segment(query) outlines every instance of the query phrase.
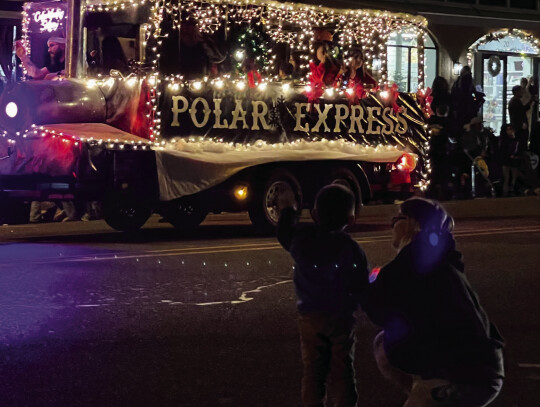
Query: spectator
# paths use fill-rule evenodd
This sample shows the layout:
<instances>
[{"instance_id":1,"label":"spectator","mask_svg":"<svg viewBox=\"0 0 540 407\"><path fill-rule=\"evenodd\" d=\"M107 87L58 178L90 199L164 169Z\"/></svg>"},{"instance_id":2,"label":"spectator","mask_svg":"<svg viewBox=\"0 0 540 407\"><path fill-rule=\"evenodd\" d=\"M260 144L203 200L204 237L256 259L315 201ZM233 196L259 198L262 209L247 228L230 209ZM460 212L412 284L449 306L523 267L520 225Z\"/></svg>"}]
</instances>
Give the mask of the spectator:
<instances>
[{"instance_id":1,"label":"spectator","mask_svg":"<svg viewBox=\"0 0 540 407\"><path fill-rule=\"evenodd\" d=\"M412 198L401 204L399 214L392 219L392 244L398 251L397 257L382 268L369 288L365 304L365 311L373 322L384 329L374 340L375 358L381 373L403 389L408 396L406 407L428 407L440 405L450 407L479 407L487 405L496 398L502 386L504 375L502 349L504 342L496 327L490 323L464 273L464 266L452 235L453 220L437 202L420 198Z\"/></svg>"},{"instance_id":2,"label":"spectator","mask_svg":"<svg viewBox=\"0 0 540 407\"><path fill-rule=\"evenodd\" d=\"M535 109L533 103L533 109L531 109L530 134L531 139L530 148L536 153L540 153L540 146L538 145L540 142L540 128L538 125L538 111L536 107ZM529 81L528 90L532 97L532 99L538 102L539 98L539 93L538 76L535 75L531 77ZM538 103L535 104L538 106Z\"/></svg>"},{"instance_id":3,"label":"spectator","mask_svg":"<svg viewBox=\"0 0 540 407\"><path fill-rule=\"evenodd\" d=\"M527 112L530 108L534 100L532 97L526 104L522 104L523 88L519 85L515 85L512 89L513 96L508 103L508 110L510 119L510 123L515 131L517 139L523 143L522 147L526 150L526 145L528 141L528 123Z\"/></svg>"},{"instance_id":4,"label":"spectator","mask_svg":"<svg viewBox=\"0 0 540 407\"><path fill-rule=\"evenodd\" d=\"M449 83L445 78L441 76L436 76L432 84L432 92L431 94L432 98L431 107L433 112L437 113L437 106L447 106L450 112L452 108L451 97L449 89ZM443 107L442 110L443 111L447 110Z\"/></svg>"},{"instance_id":5,"label":"spectator","mask_svg":"<svg viewBox=\"0 0 540 407\"><path fill-rule=\"evenodd\" d=\"M520 156L523 151L523 141L520 141L516 136L515 130L512 124L506 124L501 127L500 143L501 161L503 172L503 196L514 196L516 191L515 187L517 179L524 176L520 172L521 161Z\"/></svg>"},{"instance_id":6,"label":"spectator","mask_svg":"<svg viewBox=\"0 0 540 407\"><path fill-rule=\"evenodd\" d=\"M455 125L454 129L458 134L462 131L465 124L470 122L471 119L477 116L480 109L484 101L484 94L477 91L473 79L471 69L469 66L465 66L461 71L460 75L452 87L451 94L454 121Z\"/></svg>"},{"instance_id":7,"label":"spectator","mask_svg":"<svg viewBox=\"0 0 540 407\"><path fill-rule=\"evenodd\" d=\"M315 207L312 214L315 221L315 225L295 226L296 212L294 196L278 205L282 209L278 229L278 240L294 259L294 281L298 302L300 339L304 372L302 382L302 401L304 406L323 406L329 372L333 373L336 399L334 406L356 406L357 396L353 363L355 339L353 314L361 300L368 283L368 266L365 254L359 246L344 230L346 226L355 222L355 197L349 189L341 185L332 184L321 189L317 195Z\"/></svg>"},{"instance_id":8,"label":"spectator","mask_svg":"<svg viewBox=\"0 0 540 407\"><path fill-rule=\"evenodd\" d=\"M434 112L435 114L431 116L428 122L431 133L428 155L432 167L431 174L431 183L430 194L440 199L448 199L451 195L452 188L451 177L450 150L451 148L449 138L450 125L449 122L449 106L446 104L438 104Z\"/></svg>"}]
</instances>

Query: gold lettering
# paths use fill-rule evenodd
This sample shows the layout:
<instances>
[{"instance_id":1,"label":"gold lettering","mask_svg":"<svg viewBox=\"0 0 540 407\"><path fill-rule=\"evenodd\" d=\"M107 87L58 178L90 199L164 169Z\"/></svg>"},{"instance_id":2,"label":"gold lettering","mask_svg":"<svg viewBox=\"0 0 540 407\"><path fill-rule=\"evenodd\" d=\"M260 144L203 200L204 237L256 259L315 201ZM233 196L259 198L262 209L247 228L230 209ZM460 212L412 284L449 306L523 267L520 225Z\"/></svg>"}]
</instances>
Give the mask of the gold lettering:
<instances>
[{"instance_id":1,"label":"gold lettering","mask_svg":"<svg viewBox=\"0 0 540 407\"><path fill-rule=\"evenodd\" d=\"M179 126L178 115L186 111L188 107L188 101L185 97L181 96L172 96L172 102L173 106L171 110L173 114L173 120L171 124L171 126ZM178 106L178 101L182 101L183 105L181 109Z\"/></svg>"},{"instance_id":2,"label":"gold lettering","mask_svg":"<svg viewBox=\"0 0 540 407\"><path fill-rule=\"evenodd\" d=\"M347 105L343 104L339 104L335 105L336 110L335 121L335 125L334 132L340 132L340 126L342 121L348 117L349 117L349 109Z\"/></svg>"},{"instance_id":3,"label":"gold lettering","mask_svg":"<svg viewBox=\"0 0 540 407\"><path fill-rule=\"evenodd\" d=\"M396 120L392 117L391 113L393 109L390 107L386 107L383 112L383 119L386 124L383 128L382 130L382 134L385 135L390 135L393 133L394 129L394 123L393 119Z\"/></svg>"},{"instance_id":4,"label":"gold lettering","mask_svg":"<svg viewBox=\"0 0 540 407\"><path fill-rule=\"evenodd\" d=\"M358 126L358 133L364 133L364 129L363 129L361 121L364 119L364 110L362 106L360 105L353 105L351 108L350 119L351 123L350 126L349 133L356 133L356 126Z\"/></svg>"},{"instance_id":5,"label":"gold lettering","mask_svg":"<svg viewBox=\"0 0 540 407\"><path fill-rule=\"evenodd\" d=\"M211 111L208 102L203 97L197 97L193 102L189 111L192 121L195 126L199 128L204 127L208 122ZM202 102L203 108L204 117L201 123L198 121L196 116L197 110L197 104Z\"/></svg>"},{"instance_id":6,"label":"gold lettering","mask_svg":"<svg viewBox=\"0 0 540 407\"><path fill-rule=\"evenodd\" d=\"M324 132L330 132L330 129L326 122L328 115L328 114L330 110L333 106L332 104L327 104L324 106L324 110L325 111L321 112L319 103L314 105L318 113L318 120L314 127L312 129L313 132L319 132L319 129L322 123L324 126Z\"/></svg>"},{"instance_id":7,"label":"gold lettering","mask_svg":"<svg viewBox=\"0 0 540 407\"><path fill-rule=\"evenodd\" d=\"M305 113L302 113L302 109L306 109L306 112L309 106L309 103L295 103L296 111L296 125L293 131L301 131L305 132L309 131L309 123L306 123L303 127L301 123L304 116L305 118Z\"/></svg>"},{"instance_id":8,"label":"gold lettering","mask_svg":"<svg viewBox=\"0 0 540 407\"><path fill-rule=\"evenodd\" d=\"M258 123L260 119L263 129L267 130L271 128L267 123L265 117L268 112L268 108L267 104L263 101L252 101L253 113L252 112L253 117L253 121L252 130L260 130ZM262 111L259 111L259 107L262 107Z\"/></svg>"},{"instance_id":9,"label":"gold lettering","mask_svg":"<svg viewBox=\"0 0 540 407\"><path fill-rule=\"evenodd\" d=\"M214 110L215 122L213 127L219 129L228 128L228 123L227 119L223 119L223 122L221 122L221 117L222 111L220 107L221 101L223 99L214 99L214 106L215 106Z\"/></svg>"},{"instance_id":10,"label":"gold lettering","mask_svg":"<svg viewBox=\"0 0 540 407\"><path fill-rule=\"evenodd\" d=\"M380 124L380 121L375 117L374 112L378 115L380 115L381 111L381 107L367 107L368 113L368 128L366 134L380 134L381 130L381 127L379 126L374 129L373 128L373 124L376 123Z\"/></svg>"},{"instance_id":11,"label":"gold lettering","mask_svg":"<svg viewBox=\"0 0 540 407\"><path fill-rule=\"evenodd\" d=\"M246 112L242 107L242 101L237 99L236 101L235 99L235 108L232 114L233 117L231 123L229 127L229 129L237 129L237 122L242 120L243 124L242 129L248 129L249 127L246 121Z\"/></svg>"}]
</instances>

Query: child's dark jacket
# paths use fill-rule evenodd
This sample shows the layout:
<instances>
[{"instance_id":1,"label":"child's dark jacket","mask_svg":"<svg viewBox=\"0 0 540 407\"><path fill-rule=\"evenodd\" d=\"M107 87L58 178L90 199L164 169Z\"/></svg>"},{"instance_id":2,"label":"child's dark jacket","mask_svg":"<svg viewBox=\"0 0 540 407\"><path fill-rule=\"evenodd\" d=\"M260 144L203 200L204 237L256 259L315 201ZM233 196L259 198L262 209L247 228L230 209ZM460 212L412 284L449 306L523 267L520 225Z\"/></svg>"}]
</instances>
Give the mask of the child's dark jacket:
<instances>
[{"instance_id":1,"label":"child's dark jacket","mask_svg":"<svg viewBox=\"0 0 540 407\"><path fill-rule=\"evenodd\" d=\"M282 211L278 228L278 239L284 248L289 251L295 262L294 277L295 288L298 299L298 310L301 315L312 312L321 312L336 316L349 318L358 307L362 299L363 294L368 285L368 263L364 252L354 240L345 232L333 232L327 231L315 224L295 225L296 214L292 208L287 208Z\"/></svg>"}]
</instances>

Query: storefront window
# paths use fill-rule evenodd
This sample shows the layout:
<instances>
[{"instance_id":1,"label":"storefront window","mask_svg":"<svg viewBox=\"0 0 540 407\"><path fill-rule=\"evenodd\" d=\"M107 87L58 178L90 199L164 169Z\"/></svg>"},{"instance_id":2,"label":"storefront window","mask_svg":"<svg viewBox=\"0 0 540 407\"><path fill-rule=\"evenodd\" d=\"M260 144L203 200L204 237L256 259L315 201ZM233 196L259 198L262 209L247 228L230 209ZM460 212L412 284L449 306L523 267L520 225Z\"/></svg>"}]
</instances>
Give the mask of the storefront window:
<instances>
[{"instance_id":1,"label":"storefront window","mask_svg":"<svg viewBox=\"0 0 540 407\"><path fill-rule=\"evenodd\" d=\"M397 84L400 91L409 92L416 92L418 89L418 65L419 59L417 34L409 30L404 30L392 33L387 43L387 64L389 81ZM428 36L424 36L424 55L425 59L424 74L424 85L429 87L436 75L437 59L437 50L433 40Z\"/></svg>"}]
</instances>

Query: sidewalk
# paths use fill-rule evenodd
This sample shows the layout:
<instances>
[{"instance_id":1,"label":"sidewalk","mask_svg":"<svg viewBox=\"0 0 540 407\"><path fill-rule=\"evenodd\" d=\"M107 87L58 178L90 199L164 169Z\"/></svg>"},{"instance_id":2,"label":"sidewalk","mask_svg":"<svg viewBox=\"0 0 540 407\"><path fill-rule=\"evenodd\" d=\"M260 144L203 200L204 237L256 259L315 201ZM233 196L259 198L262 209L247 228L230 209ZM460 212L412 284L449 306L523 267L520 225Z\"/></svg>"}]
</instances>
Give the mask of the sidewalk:
<instances>
[{"instance_id":1,"label":"sidewalk","mask_svg":"<svg viewBox=\"0 0 540 407\"><path fill-rule=\"evenodd\" d=\"M453 217L457 219L470 218L514 217L535 217L540 216L540 197L534 196L526 197L498 198L480 198L472 200L447 201L441 203ZM360 218L384 217L389 218L397 213L398 209L398 204L391 205L367 205L363 207L360 213Z\"/></svg>"}]
</instances>

